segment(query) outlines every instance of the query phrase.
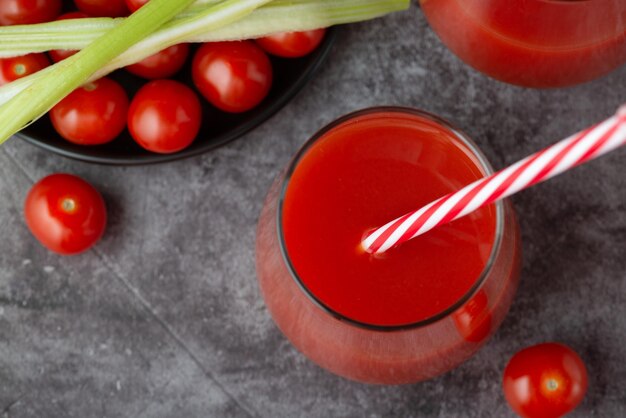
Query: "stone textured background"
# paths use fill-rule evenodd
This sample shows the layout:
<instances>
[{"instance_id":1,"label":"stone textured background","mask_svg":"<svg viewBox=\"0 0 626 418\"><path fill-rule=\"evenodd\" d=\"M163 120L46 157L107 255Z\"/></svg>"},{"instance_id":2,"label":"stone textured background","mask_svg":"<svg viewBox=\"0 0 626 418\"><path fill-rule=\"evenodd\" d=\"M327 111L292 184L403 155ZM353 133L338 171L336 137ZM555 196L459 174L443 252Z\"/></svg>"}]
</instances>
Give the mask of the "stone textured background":
<instances>
[{"instance_id":1,"label":"stone textured background","mask_svg":"<svg viewBox=\"0 0 626 418\"><path fill-rule=\"evenodd\" d=\"M366 106L388 104L419 107L447 118L474 138L496 167L501 167L611 114L626 97L626 66L603 79L574 88L545 91L516 88L486 78L459 62L436 38L417 9L344 29L324 69L288 106L254 132L229 145L201 157L164 165L133 168L95 166L64 159L14 139L0 149L0 417L6 417L455 417L512 417L500 389L501 372L509 357L522 347L553 339L570 345L581 354L590 371L590 390L574 417L624 417L626 408L626 149L514 197L520 217L524 242L524 269L518 296L500 331L478 355L453 372L425 383L400 387L367 386L340 379L316 367L292 348L270 320L256 285L254 262L255 223L269 183L297 149L317 129L341 115ZM78 257L62 258L45 251L31 236L22 219L22 202L33 181L58 171L79 174L101 189L107 202L111 220L105 237L95 249Z\"/></svg>"}]
</instances>

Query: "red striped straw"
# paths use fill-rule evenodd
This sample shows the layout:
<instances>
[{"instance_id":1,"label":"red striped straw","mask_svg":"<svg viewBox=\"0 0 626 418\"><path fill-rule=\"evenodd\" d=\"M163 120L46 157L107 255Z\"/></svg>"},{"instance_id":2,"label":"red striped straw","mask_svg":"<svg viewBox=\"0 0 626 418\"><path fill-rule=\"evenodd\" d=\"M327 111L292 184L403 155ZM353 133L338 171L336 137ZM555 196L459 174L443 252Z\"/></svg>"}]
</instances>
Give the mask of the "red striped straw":
<instances>
[{"instance_id":1,"label":"red striped straw","mask_svg":"<svg viewBox=\"0 0 626 418\"><path fill-rule=\"evenodd\" d=\"M460 190L446 195L415 211L400 217L369 233L361 243L364 250L370 253L382 253L388 250L441 225L464 216L476 210L557 175L563 172L616 149L626 143L626 105L623 105L613 117L574 135L530 156L496 173L474 182Z\"/></svg>"}]
</instances>

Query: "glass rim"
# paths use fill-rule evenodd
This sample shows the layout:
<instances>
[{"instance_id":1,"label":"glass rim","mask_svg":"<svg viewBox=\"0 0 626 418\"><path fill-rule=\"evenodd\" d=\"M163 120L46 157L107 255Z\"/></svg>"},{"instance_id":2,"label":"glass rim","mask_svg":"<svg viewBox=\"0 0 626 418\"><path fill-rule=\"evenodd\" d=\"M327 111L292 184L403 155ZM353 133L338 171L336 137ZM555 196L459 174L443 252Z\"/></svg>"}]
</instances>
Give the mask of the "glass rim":
<instances>
[{"instance_id":1,"label":"glass rim","mask_svg":"<svg viewBox=\"0 0 626 418\"><path fill-rule=\"evenodd\" d=\"M457 140L466 147L478 161L478 166L487 177L495 172L485 156L475 143L465 133L437 115L414 108L398 106L378 106L363 109L349 113L330 122L315 133L303 144L290 161L282 177L282 182L279 192L276 218L277 224L278 243L283 260L291 277L303 293L319 308L336 319L359 328L377 331L394 331L420 328L436 322L449 316L471 299L480 289L493 269L496 260L501 251L504 231L504 202L501 200L494 203L496 210L496 223L492 248L484 268L474 283L466 293L450 306L434 315L416 322L397 325L388 325L372 324L356 320L338 312L323 302L307 287L298 274L289 256L286 245L282 223L283 206L286 193L291 178L301 159L315 143L333 129L360 116L386 112L416 116L432 121L450 131Z\"/></svg>"}]
</instances>

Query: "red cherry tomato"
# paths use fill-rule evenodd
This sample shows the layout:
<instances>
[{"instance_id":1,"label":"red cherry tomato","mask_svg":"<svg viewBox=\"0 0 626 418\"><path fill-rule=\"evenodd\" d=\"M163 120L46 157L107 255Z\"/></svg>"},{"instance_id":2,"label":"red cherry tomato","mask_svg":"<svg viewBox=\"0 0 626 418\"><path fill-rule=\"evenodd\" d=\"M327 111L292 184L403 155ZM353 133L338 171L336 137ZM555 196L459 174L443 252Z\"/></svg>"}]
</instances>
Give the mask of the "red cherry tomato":
<instances>
[{"instance_id":1,"label":"red cherry tomato","mask_svg":"<svg viewBox=\"0 0 626 418\"><path fill-rule=\"evenodd\" d=\"M0 59L0 85L2 85L34 73L50 65L49 61L44 53L33 53L22 56Z\"/></svg>"},{"instance_id":2,"label":"red cherry tomato","mask_svg":"<svg viewBox=\"0 0 626 418\"><path fill-rule=\"evenodd\" d=\"M100 17L120 17L129 15L129 11L124 0L73 0L79 10L86 13L91 16Z\"/></svg>"},{"instance_id":3,"label":"red cherry tomato","mask_svg":"<svg viewBox=\"0 0 626 418\"><path fill-rule=\"evenodd\" d=\"M532 418L551 418L560 417L575 409L584 397L587 389L588 381L587 372L584 364L578 355L571 349L564 345L556 343L544 343L527 348L515 354L509 362L504 372L503 387L506 399L514 411L523 417Z\"/></svg>"},{"instance_id":4,"label":"red cherry tomato","mask_svg":"<svg viewBox=\"0 0 626 418\"><path fill-rule=\"evenodd\" d=\"M0 0L0 26L31 24L47 22L54 20L60 14L62 4L61 0Z\"/></svg>"},{"instance_id":5,"label":"red cherry tomato","mask_svg":"<svg viewBox=\"0 0 626 418\"><path fill-rule=\"evenodd\" d=\"M148 150L158 153L172 153L182 150L191 144L197 135L200 129L202 114L200 101L194 91L180 82L169 80L157 80L148 83L139 90L131 102L128 118L128 125L131 135L139 145Z\"/></svg>"},{"instance_id":6,"label":"red cherry tomato","mask_svg":"<svg viewBox=\"0 0 626 418\"><path fill-rule=\"evenodd\" d=\"M487 295L482 289L463 306L453 314L455 325L464 340L471 342L478 343L483 341L488 337L491 330L492 322L492 317L489 309Z\"/></svg>"},{"instance_id":7,"label":"red cherry tomato","mask_svg":"<svg viewBox=\"0 0 626 418\"><path fill-rule=\"evenodd\" d=\"M49 54L51 58L54 62L58 62L69 57L73 55L78 51L72 50L50 50ZM63 14L56 19L57 21L62 20L86 18L90 16L85 13L81 12L72 12Z\"/></svg>"},{"instance_id":8,"label":"red cherry tomato","mask_svg":"<svg viewBox=\"0 0 626 418\"><path fill-rule=\"evenodd\" d=\"M170 77L179 71L183 66L188 56L189 50L188 44L178 44L167 48L132 65L126 67L126 70L134 74L147 79L151 79L166 78Z\"/></svg>"},{"instance_id":9,"label":"red cherry tomato","mask_svg":"<svg viewBox=\"0 0 626 418\"><path fill-rule=\"evenodd\" d=\"M132 12L136 11L149 1L150 0L125 0L127 5L128 9Z\"/></svg>"},{"instance_id":10,"label":"red cherry tomato","mask_svg":"<svg viewBox=\"0 0 626 418\"><path fill-rule=\"evenodd\" d=\"M25 201L24 212L27 225L35 237L46 247L52 251L65 255L77 254L86 250L95 244L103 234L106 223L106 210L104 202L98 191L91 185L78 177L67 174L53 174L41 180L32 187Z\"/></svg>"},{"instance_id":11,"label":"red cherry tomato","mask_svg":"<svg viewBox=\"0 0 626 418\"><path fill-rule=\"evenodd\" d=\"M322 28L316 30L296 32L286 32L278 33L256 39L256 42L267 52L278 57L292 58L301 57L307 55L316 49L324 38L326 30Z\"/></svg>"},{"instance_id":12,"label":"red cherry tomato","mask_svg":"<svg viewBox=\"0 0 626 418\"><path fill-rule=\"evenodd\" d=\"M268 94L272 83L272 67L268 57L257 45L250 41L241 41L237 42L228 42L206 43L198 50L193 60L192 69L193 80L196 86L207 100L218 108L227 112L238 113L252 109L262 101Z\"/></svg>"},{"instance_id":13,"label":"red cherry tomato","mask_svg":"<svg viewBox=\"0 0 626 418\"><path fill-rule=\"evenodd\" d=\"M60 135L69 141L77 144L90 145L95 145L109 142L116 138L125 128L129 104L128 98L122 87L116 82L107 78L102 78L94 82L89 83L75 90L49 111L53 126Z\"/></svg>"}]
</instances>

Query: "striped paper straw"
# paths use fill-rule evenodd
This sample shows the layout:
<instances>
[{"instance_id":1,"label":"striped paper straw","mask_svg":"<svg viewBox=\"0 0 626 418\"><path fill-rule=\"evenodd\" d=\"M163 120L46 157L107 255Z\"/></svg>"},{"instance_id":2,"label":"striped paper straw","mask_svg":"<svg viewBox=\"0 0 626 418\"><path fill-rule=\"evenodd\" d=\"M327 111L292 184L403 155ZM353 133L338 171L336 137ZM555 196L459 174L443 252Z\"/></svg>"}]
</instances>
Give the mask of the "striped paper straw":
<instances>
[{"instance_id":1,"label":"striped paper straw","mask_svg":"<svg viewBox=\"0 0 626 418\"><path fill-rule=\"evenodd\" d=\"M476 210L557 175L618 148L626 143L626 104L618 110L615 116L559 142L485 178L476 181L458 191L446 195L415 211L402 216L367 234L361 245L369 253L382 253L390 249L441 225L464 216Z\"/></svg>"}]
</instances>

